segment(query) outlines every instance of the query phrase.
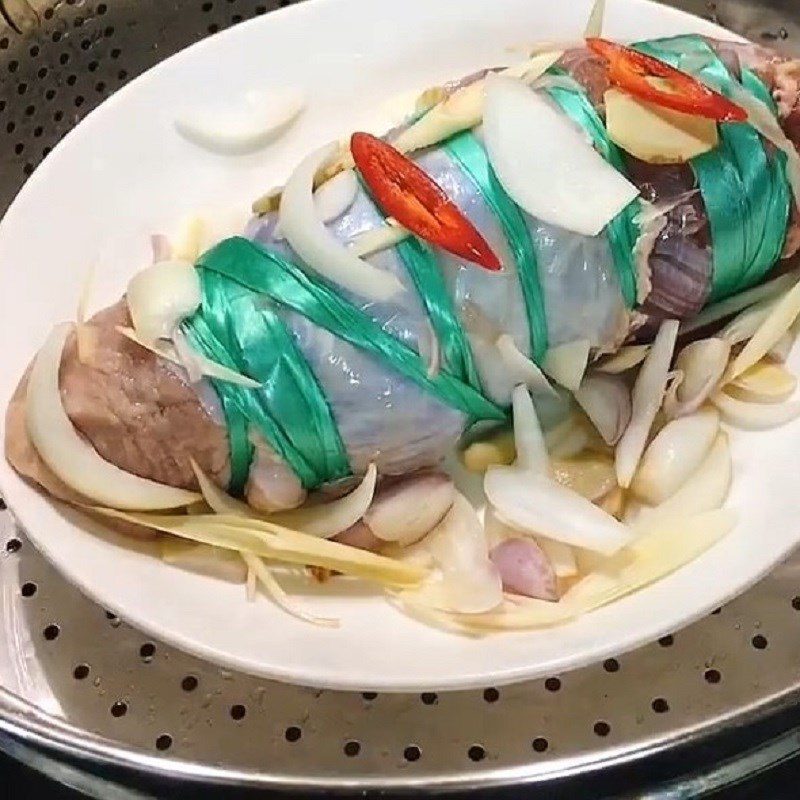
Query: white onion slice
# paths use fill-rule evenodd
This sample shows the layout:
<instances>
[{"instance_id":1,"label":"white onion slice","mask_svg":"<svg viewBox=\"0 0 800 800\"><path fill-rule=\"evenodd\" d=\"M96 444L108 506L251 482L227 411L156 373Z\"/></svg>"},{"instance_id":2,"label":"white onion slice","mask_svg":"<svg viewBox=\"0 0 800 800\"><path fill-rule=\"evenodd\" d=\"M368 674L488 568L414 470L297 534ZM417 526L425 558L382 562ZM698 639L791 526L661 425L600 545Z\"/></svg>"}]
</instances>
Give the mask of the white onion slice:
<instances>
[{"instance_id":1,"label":"white onion slice","mask_svg":"<svg viewBox=\"0 0 800 800\"><path fill-rule=\"evenodd\" d=\"M29 376L26 401L26 425L32 443L44 462L66 484L84 496L102 504L123 509L157 510L185 506L201 498L196 493L158 483L124 471L102 458L76 431L63 407L59 386L59 372L64 345L73 327L70 322L55 326L36 357Z\"/></svg>"},{"instance_id":2,"label":"white onion slice","mask_svg":"<svg viewBox=\"0 0 800 800\"><path fill-rule=\"evenodd\" d=\"M650 349L650 344L644 344L642 345L630 345L624 346L615 353L599 361L594 365L594 369L599 372L610 374L619 374L628 370L636 366L643 361Z\"/></svg>"},{"instance_id":3,"label":"white onion slice","mask_svg":"<svg viewBox=\"0 0 800 800\"><path fill-rule=\"evenodd\" d=\"M184 111L175 121L176 130L186 139L198 146L215 153L227 155L241 155L255 152L263 148L278 138L298 116L305 106L305 93L293 87L270 95L263 92L250 91L235 99L225 108L201 107Z\"/></svg>"},{"instance_id":4,"label":"white onion slice","mask_svg":"<svg viewBox=\"0 0 800 800\"><path fill-rule=\"evenodd\" d=\"M789 356L794 345L795 339L794 333L790 330L770 349L767 355L771 359L780 363L785 363Z\"/></svg>"},{"instance_id":5,"label":"white onion slice","mask_svg":"<svg viewBox=\"0 0 800 800\"><path fill-rule=\"evenodd\" d=\"M520 385L514 388L512 395L514 435L516 454L515 466L520 469L542 474L547 474L549 467L549 458L540 424L530 394L525 386Z\"/></svg>"},{"instance_id":6,"label":"white onion slice","mask_svg":"<svg viewBox=\"0 0 800 800\"><path fill-rule=\"evenodd\" d=\"M632 535L622 524L586 499L576 493L557 484L548 477L534 474L513 467L493 466L487 470L484 481L484 488L487 498L500 518L510 526L534 536L542 536L609 555L627 544Z\"/></svg>"},{"instance_id":7,"label":"white onion slice","mask_svg":"<svg viewBox=\"0 0 800 800\"><path fill-rule=\"evenodd\" d=\"M499 572L489 558L485 532L473 507L463 496L457 493L451 509L440 523L425 540L425 545L433 557L442 574L441 583L432 587L441 598L445 610L469 614L480 613L497 607L502 601L502 582Z\"/></svg>"},{"instance_id":8,"label":"white onion slice","mask_svg":"<svg viewBox=\"0 0 800 800\"><path fill-rule=\"evenodd\" d=\"M631 484L631 491L647 503L659 504L671 497L690 477L703 461L715 440L719 429L719 413L713 409L706 409L671 421L662 428L644 452L638 469Z\"/></svg>"},{"instance_id":9,"label":"white onion slice","mask_svg":"<svg viewBox=\"0 0 800 800\"><path fill-rule=\"evenodd\" d=\"M643 452L651 426L662 403L678 330L678 322L674 320L666 320L661 325L650 350L637 376L632 393L632 410L631 421L617 444L615 462L618 482L624 489L630 485Z\"/></svg>"},{"instance_id":10,"label":"white onion slice","mask_svg":"<svg viewBox=\"0 0 800 800\"><path fill-rule=\"evenodd\" d=\"M135 330L142 339L149 342L162 338L170 338L177 325L199 307L202 297L200 282L196 269L186 261L168 261L152 265L136 273L128 283L126 299Z\"/></svg>"},{"instance_id":11,"label":"white onion slice","mask_svg":"<svg viewBox=\"0 0 800 800\"><path fill-rule=\"evenodd\" d=\"M567 578L574 577L578 572L578 566L574 551L570 546L558 541L544 537L540 537L536 540L550 562L557 577L560 578Z\"/></svg>"},{"instance_id":12,"label":"white onion slice","mask_svg":"<svg viewBox=\"0 0 800 800\"><path fill-rule=\"evenodd\" d=\"M725 376L728 381L737 377L764 357L767 353L788 331L800 313L800 283L798 283L786 294L780 298L745 346L732 362Z\"/></svg>"},{"instance_id":13,"label":"white onion slice","mask_svg":"<svg viewBox=\"0 0 800 800\"><path fill-rule=\"evenodd\" d=\"M212 361L196 351L192 351L192 358L203 375L250 388L261 388L261 384L257 381L216 362ZM152 352L160 357L177 365L185 367L185 359L181 358L174 345L167 340L158 340L151 343L146 341L131 328L120 326L116 326L117 332L144 348Z\"/></svg>"},{"instance_id":14,"label":"white onion slice","mask_svg":"<svg viewBox=\"0 0 800 800\"><path fill-rule=\"evenodd\" d=\"M87 271L79 297L76 312L76 341L78 360L84 364L89 364L95 341L91 327L87 325L88 310L95 273L95 266L93 263Z\"/></svg>"},{"instance_id":15,"label":"white onion slice","mask_svg":"<svg viewBox=\"0 0 800 800\"><path fill-rule=\"evenodd\" d=\"M584 32L585 38L601 37L602 35L606 4L606 0L595 0L590 13Z\"/></svg>"},{"instance_id":16,"label":"white onion slice","mask_svg":"<svg viewBox=\"0 0 800 800\"><path fill-rule=\"evenodd\" d=\"M587 366L591 344L588 339L581 339L558 345L549 349L546 354L542 366L543 371L559 384L573 392L578 389Z\"/></svg>"},{"instance_id":17,"label":"white onion slice","mask_svg":"<svg viewBox=\"0 0 800 800\"><path fill-rule=\"evenodd\" d=\"M761 361L751 367L725 387L726 392L737 399L759 403L776 403L785 401L793 394L797 386L797 378L786 369L779 365L765 361Z\"/></svg>"},{"instance_id":18,"label":"white onion slice","mask_svg":"<svg viewBox=\"0 0 800 800\"><path fill-rule=\"evenodd\" d=\"M532 90L521 80L489 74L486 80L483 129L488 156L499 181L514 201L532 216L565 229L590 236L598 235L608 223L638 196L638 189L599 155L587 140L585 134L547 97Z\"/></svg>"},{"instance_id":19,"label":"white onion slice","mask_svg":"<svg viewBox=\"0 0 800 800\"><path fill-rule=\"evenodd\" d=\"M693 413L702 406L716 387L724 372L730 355L731 345L727 339L716 337L694 341L680 351L675 362L677 377L668 390L664 400L664 410L668 417L673 418Z\"/></svg>"},{"instance_id":20,"label":"white onion slice","mask_svg":"<svg viewBox=\"0 0 800 800\"><path fill-rule=\"evenodd\" d=\"M425 115L398 135L391 144L405 154L434 145L461 131L480 125L484 115L486 80L482 79L459 89L429 110ZM527 61L509 67L502 72L516 78L523 78L529 82L535 80L560 59L562 51L550 51L535 55Z\"/></svg>"},{"instance_id":21,"label":"white onion slice","mask_svg":"<svg viewBox=\"0 0 800 800\"><path fill-rule=\"evenodd\" d=\"M800 400L781 404L770 403L762 404L737 400L721 390L710 397L711 401L719 410L724 421L734 426L748 430L765 430L781 426L797 418L800 414Z\"/></svg>"},{"instance_id":22,"label":"white onion slice","mask_svg":"<svg viewBox=\"0 0 800 800\"><path fill-rule=\"evenodd\" d=\"M587 415L606 444L613 445L618 441L628 424L631 416L631 404L630 393L627 386L623 380L613 375L594 374L584 378L578 390L574 393L575 399Z\"/></svg>"},{"instance_id":23,"label":"white onion slice","mask_svg":"<svg viewBox=\"0 0 800 800\"><path fill-rule=\"evenodd\" d=\"M317 170L328 161L337 150L337 144L331 144L319 149L305 158L291 175L284 189L280 202L279 217L282 233L295 252L309 267L337 284L361 297L379 301L386 300L403 290L403 286L393 273L378 269L355 255L339 242L317 216L312 193L314 176Z\"/></svg>"},{"instance_id":24,"label":"white onion slice","mask_svg":"<svg viewBox=\"0 0 800 800\"><path fill-rule=\"evenodd\" d=\"M535 394L546 394L557 397L557 394L539 367L518 349L512 337L506 334L502 334L497 338L495 345L505 366L508 370L509 376L514 383L523 382Z\"/></svg>"},{"instance_id":25,"label":"white onion slice","mask_svg":"<svg viewBox=\"0 0 800 800\"><path fill-rule=\"evenodd\" d=\"M328 539L348 529L362 518L372 502L377 478L377 470L374 464L370 464L361 482L352 492L339 499L315 506L305 506L289 511L272 513L269 517L270 522L313 536Z\"/></svg>"},{"instance_id":26,"label":"white onion slice","mask_svg":"<svg viewBox=\"0 0 800 800\"><path fill-rule=\"evenodd\" d=\"M323 223L328 223L338 218L351 207L357 196L359 185L354 169L342 171L320 186L314 194L314 203L318 214Z\"/></svg>"},{"instance_id":27,"label":"white onion slice","mask_svg":"<svg viewBox=\"0 0 800 800\"><path fill-rule=\"evenodd\" d=\"M640 530L652 525L656 517L665 518L673 518L698 514L720 508L726 499L732 479L732 464L727 434L720 430L706 456L694 471L676 492L654 508L642 508L633 526Z\"/></svg>"},{"instance_id":28,"label":"white onion slice","mask_svg":"<svg viewBox=\"0 0 800 800\"><path fill-rule=\"evenodd\" d=\"M725 325L720 332L719 336L729 342L731 346L738 344L751 338L776 307L781 297L772 297L758 302L743 310Z\"/></svg>"},{"instance_id":29,"label":"white onion slice","mask_svg":"<svg viewBox=\"0 0 800 800\"><path fill-rule=\"evenodd\" d=\"M681 323L680 334L683 335L699 329L723 319L744 309L760 301L775 297L782 294L797 282L798 274L795 270L709 306L704 309L697 315Z\"/></svg>"}]
</instances>

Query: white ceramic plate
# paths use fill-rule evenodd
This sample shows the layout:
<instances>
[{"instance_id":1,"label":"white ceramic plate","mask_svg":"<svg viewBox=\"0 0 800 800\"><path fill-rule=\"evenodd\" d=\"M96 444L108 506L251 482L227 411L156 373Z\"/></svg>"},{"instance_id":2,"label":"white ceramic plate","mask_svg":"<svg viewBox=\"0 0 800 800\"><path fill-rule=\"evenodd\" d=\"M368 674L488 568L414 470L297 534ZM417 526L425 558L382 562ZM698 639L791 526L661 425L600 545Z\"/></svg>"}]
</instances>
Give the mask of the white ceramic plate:
<instances>
[{"instance_id":1,"label":"white ceramic plate","mask_svg":"<svg viewBox=\"0 0 800 800\"><path fill-rule=\"evenodd\" d=\"M184 213L235 210L243 220L252 199L277 183L309 149L356 128L382 128L387 97L514 59L505 48L530 41L574 39L583 29L591 0L554 4L548 0L404 0L311 0L213 36L161 64L112 97L67 136L29 180L0 226L0 340L3 344L0 406L4 410L20 374L54 322L72 318L82 278L91 262L99 268L98 306L117 298L133 270L148 260L149 233L173 230ZM26 485L0 459L0 480L6 498L35 543L71 582L142 630L220 664L278 679L326 687L386 690L446 689L494 685L555 673L625 651L690 622L746 588L788 554L798 541L796 457L800 424L773 432L734 435L735 482L730 501L742 514L736 530L704 556L658 584L557 629L498 635L478 641L423 627L365 590L330 596L326 588L307 601L314 611L343 618L340 629L319 629L290 618L263 599L251 605L244 600L242 587L188 573L161 563L143 548L133 549L117 537L98 534ZM233 158L208 154L182 140L172 127L176 109L238 88L267 88L289 84L307 87L311 106L291 134L260 154ZM726 36L711 24L642 0L609 2L606 32L621 37L640 38L694 31Z\"/></svg>"}]
</instances>

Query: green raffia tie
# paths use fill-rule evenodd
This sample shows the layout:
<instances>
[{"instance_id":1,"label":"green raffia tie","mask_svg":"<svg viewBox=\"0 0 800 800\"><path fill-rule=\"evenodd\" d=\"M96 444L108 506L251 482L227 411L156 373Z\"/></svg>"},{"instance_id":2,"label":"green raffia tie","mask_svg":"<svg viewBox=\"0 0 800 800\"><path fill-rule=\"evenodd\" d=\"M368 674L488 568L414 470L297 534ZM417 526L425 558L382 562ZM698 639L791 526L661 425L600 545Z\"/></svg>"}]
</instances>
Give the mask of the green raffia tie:
<instances>
[{"instance_id":1,"label":"green raffia tie","mask_svg":"<svg viewBox=\"0 0 800 800\"><path fill-rule=\"evenodd\" d=\"M548 338L545 312L536 253L530 233L522 213L500 185L490 165L485 150L472 133L466 131L453 137L444 143L443 148L456 162L475 185L500 224L515 259L518 277L527 313L530 339L530 351L534 361L541 362L547 350Z\"/></svg>"},{"instance_id":2,"label":"green raffia tie","mask_svg":"<svg viewBox=\"0 0 800 800\"><path fill-rule=\"evenodd\" d=\"M501 421L506 419L506 412L483 396L479 391L446 372L428 377L426 364L415 351L389 333L358 308L340 296L328 285L311 277L298 266L243 237L233 237L222 242L201 256L197 264L203 271L216 273L252 291L266 295L279 305L293 310L347 342L380 358L405 377L411 380L446 404L465 413L471 419L491 419ZM296 397L294 392L288 392L288 398Z\"/></svg>"},{"instance_id":3,"label":"green raffia tie","mask_svg":"<svg viewBox=\"0 0 800 800\"><path fill-rule=\"evenodd\" d=\"M213 384L220 397L230 433L231 469L230 490L240 493L246 481L252 457L252 448L247 437L247 427L252 425L262 433L276 452L294 471L306 488L347 475L350 470L346 452L335 421L323 391L289 331L268 299L220 273L206 269L200 269L203 292L202 311L184 324L191 342L211 358L261 382L263 387L255 389L217 380Z\"/></svg>"},{"instance_id":4,"label":"green raffia tie","mask_svg":"<svg viewBox=\"0 0 800 800\"><path fill-rule=\"evenodd\" d=\"M609 138L604 124L582 86L568 77L562 69L552 68L547 72L560 76L574 84L574 89L563 86L548 88L548 93L567 115L589 134L596 149L618 172L625 175L625 162L621 151ZM631 202L607 225L606 232L624 300L629 308L634 308L637 298L637 274L634 253L635 244L639 235L639 228L635 220L640 208L639 202Z\"/></svg>"},{"instance_id":5,"label":"green raffia tie","mask_svg":"<svg viewBox=\"0 0 800 800\"><path fill-rule=\"evenodd\" d=\"M713 150L690 161L706 208L712 237L713 271L710 301L721 299L741 291L762 279L779 258L783 248L791 205L784 153L770 155L757 131L746 123L724 123L719 126L720 144ZM635 44L635 49L696 75L730 97L735 80L710 46L700 37L692 35ZM741 81L747 90L774 109L768 90L752 72L744 71Z\"/></svg>"}]
</instances>

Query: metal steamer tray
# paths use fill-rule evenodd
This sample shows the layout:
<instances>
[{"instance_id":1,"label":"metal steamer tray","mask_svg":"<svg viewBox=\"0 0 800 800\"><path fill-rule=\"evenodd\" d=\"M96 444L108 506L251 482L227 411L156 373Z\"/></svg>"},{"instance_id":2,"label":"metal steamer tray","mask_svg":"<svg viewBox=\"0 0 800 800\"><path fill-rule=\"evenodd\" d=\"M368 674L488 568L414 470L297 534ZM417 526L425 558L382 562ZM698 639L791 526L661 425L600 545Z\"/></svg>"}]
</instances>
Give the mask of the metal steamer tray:
<instances>
[{"instance_id":1,"label":"metal steamer tray","mask_svg":"<svg viewBox=\"0 0 800 800\"><path fill-rule=\"evenodd\" d=\"M481 788L509 797L522 783L536 784L538 797L610 796L685 797L708 793L800 753L800 733L791 726L800 690L800 557L794 557L745 595L687 629L627 655L574 672L514 686L462 692L385 695L322 691L279 684L220 669L148 638L79 594L35 552L6 510L0 516L0 747L92 797L115 798L162 796L196 796L202 781L204 796L246 786L309 795L318 791L397 793L420 789L459 793ZM22 183L52 146L92 108L138 73L202 37L277 7L273 0L45 0L0 0L5 19L0 24L0 208L5 208ZM673 3L770 45L800 52L800 8L795 0L679 0Z\"/></svg>"}]
</instances>

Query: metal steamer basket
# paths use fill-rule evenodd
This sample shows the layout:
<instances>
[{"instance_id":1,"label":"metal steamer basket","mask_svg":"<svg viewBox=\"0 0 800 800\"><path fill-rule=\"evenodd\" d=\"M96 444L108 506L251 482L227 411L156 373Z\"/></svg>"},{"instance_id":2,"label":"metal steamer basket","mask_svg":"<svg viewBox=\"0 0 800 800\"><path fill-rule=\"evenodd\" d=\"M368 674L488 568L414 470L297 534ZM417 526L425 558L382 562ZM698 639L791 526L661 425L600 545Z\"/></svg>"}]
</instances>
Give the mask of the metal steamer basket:
<instances>
[{"instance_id":1,"label":"metal steamer basket","mask_svg":"<svg viewBox=\"0 0 800 800\"><path fill-rule=\"evenodd\" d=\"M310 795L318 792L395 794L419 790L460 793L483 788L494 796L518 796L520 784L537 784L536 797L602 797L623 794L664 798L700 796L800 753L800 731L792 728L800 683L800 556L790 560L752 590L693 626L630 654L573 672L497 690L392 695L323 691L278 684L221 669L148 638L79 594L35 552L6 510L0 513L0 748L91 796L106 798L177 796L214 796L245 787ZM0 23L0 208L4 209L35 166L86 113L130 79L193 41L277 7L274 0L0 0L4 18ZM800 53L800 7L795 0L675 0L674 4L714 20L757 41Z\"/></svg>"}]
</instances>

